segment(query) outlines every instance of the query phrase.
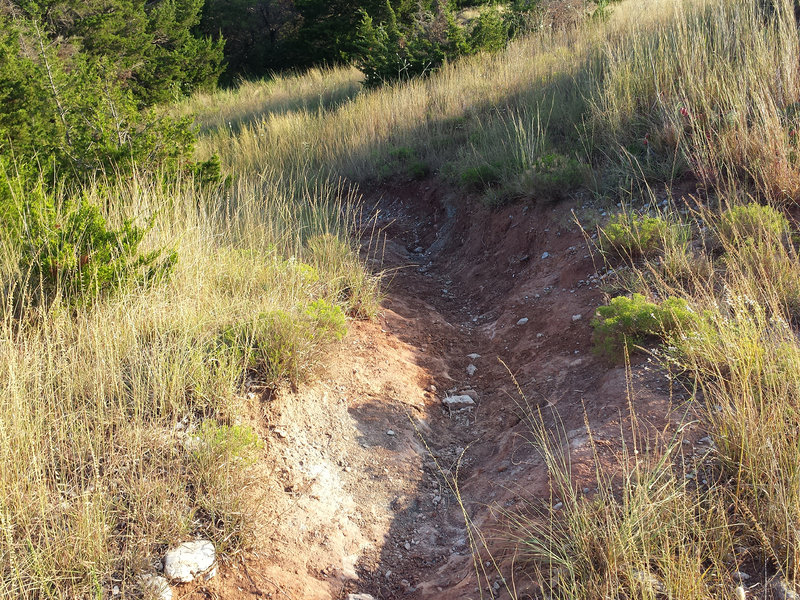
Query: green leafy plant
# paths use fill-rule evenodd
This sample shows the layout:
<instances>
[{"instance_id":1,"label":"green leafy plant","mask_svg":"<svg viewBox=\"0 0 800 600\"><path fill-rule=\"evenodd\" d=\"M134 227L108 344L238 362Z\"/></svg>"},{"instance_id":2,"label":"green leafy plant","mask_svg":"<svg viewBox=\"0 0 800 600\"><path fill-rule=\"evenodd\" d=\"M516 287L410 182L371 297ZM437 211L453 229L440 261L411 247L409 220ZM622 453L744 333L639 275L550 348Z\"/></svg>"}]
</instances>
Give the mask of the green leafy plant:
<instances>
[{"instance_id":1,"label":"green leafy plant","mask_svg":"<svg viewBox=\"0 0 800 600\"><path fill-rule=\"evenodd\" d=\"M140 251L141 242L152 226L153 217L143 226L136 225L133 220L125 220L117 229L110 225L97 206L83 199L69 199L60 205L40 185L31 190L17 188L16 193L7 195L2 205L2 220L6 235L19 243L19 269L29 281L30 301L48 303L58 298L70 305L90 303L96 298L132 284L147 286L169 275L177 260L177 252L161 248L145 252ZM23 198L17 194L21 191L27 195Z\"/></svg>"},{"instance_id":2,"label":"green leafy plant","mask_svg":"<svg viewBox=\"0 0 800 600\"><path fill-rule=\"evenodd\" d=\"M789 220L780 212L771 206L752 202L752 203L734 206L721 213L717 228L717 234L721 241L728 243L749 238L759 241L764 241L768 240L779 241L789 234Z\"/></svg>"},{"instance_id":3,"label":"green leafy plant","mask_svg":"<svg viewBox=\"0 0 800 600\"><path fill-rule=\"evenodd\" d=\"M594 329L595 350L599 355L612 360L618 360L625 350L629 351L636 345L642 344L649 338L663 338L677 329L689 329L697 322L697 315L683 299L671 297L658 304L648 301L642 294L633 294L632 297L622 296L613 298L608 305L599 307L591 324Z\"/></svg>"},{"instance_id":4,"label":"green leafy plant","mask_svg":"<svg viewBox=\"0 0 800 600\"><path fill-rule=\"evenodd\" d=\"M461 180L464 185L469 188L478 191L497 185L501 182L502 174L500 167L496 164L484 164L467 168L461 174Z\"/></svg>"},{"instance_id":5,"label":"green leafy plant","mask_svg":"<svg viewBox=\"0 0 800 600\"><path fill-rule=\"evenodd\" d=\"M599 247L605 254L617 254L628 258L652 255L663 251L665 247L688 242L689 232L687 227L679 223L672 222L661 216L641 215L629 212L622 212L611 217L606 225L601 228L599 235Z\"/></svg>"}]
</instances>

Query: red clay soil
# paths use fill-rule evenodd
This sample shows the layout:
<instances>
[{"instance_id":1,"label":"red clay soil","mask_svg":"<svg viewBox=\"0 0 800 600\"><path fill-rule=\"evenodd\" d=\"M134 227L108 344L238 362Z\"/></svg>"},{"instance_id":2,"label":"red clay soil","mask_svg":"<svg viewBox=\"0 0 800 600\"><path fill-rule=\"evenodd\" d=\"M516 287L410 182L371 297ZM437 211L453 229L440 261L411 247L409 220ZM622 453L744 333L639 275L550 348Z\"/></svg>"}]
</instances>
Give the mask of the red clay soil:
<instances>
[{"instance_id":1,"label":"red clay soil","mask_svg":"<svg viewBox=\"0 0 800 600\"><path fill-rule=\"evenodd\" d=\"M535 587L520 566L520 551L498 514L520 510L531 498L550 498L547 473L530 439L525 407L540 407L551 426L562 428L580 490L593 491L592 457L584 420L589 422L597 446L610 457L620 448L620 431L628 431L628 391L625 369L605 363L591 354L591 316L603 300L585 238L571 216L575 203L544 206L519 205L491 210L428 182L383 188L374 198L386 241L383 265L391 275L378 320L355 323L316 383L260 402L257 417L266 444L259 538L252 551L223 565L220 576L201 586L179 588L175 597L331 599L364 592L378 599L407 598L460 599L530 597ZM659 428L675 418L679 405L663 373L642 355L631 368L637 414ZM445 396L463 393L476 399L473 409L449 412L441 403ZM473 553L476 532L483 536L497 564L492 563L483 544ZM501 359L510 368L527 400L523 400Z\"/></svg>"}]
</instances>

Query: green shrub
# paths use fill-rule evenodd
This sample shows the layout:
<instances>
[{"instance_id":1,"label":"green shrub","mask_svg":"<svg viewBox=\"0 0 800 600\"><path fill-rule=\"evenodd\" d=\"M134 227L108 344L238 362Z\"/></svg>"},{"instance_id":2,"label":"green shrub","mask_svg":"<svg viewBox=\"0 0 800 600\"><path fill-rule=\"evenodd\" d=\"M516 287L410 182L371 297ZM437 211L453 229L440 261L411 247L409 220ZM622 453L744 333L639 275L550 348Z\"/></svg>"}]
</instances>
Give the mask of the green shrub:
<instances>
[{"instance_id":1,"label":"green shrub","mask_svg":"<svg viewBox=\"0 0 800 600\"><path fill-rule=\"evenodd\" d=\"M665 247L687 243L689 236L689 230L685 225L668 221L665 217L658 216L640 215L628 212L622 212L611 217L606 225L600 230L599 241L600 249L607 254L616 254L626 257L646 256L655 254L663 251Z\"/></svg>"},{"instance_id":2,"label":"green shrub","mask_svg":"<svg viewBox=\"0 0 800 600\"><path fill-rule=\"evenodd\" d=\"M126 220L116 229L110 226L98 207L83 199L69 199L60 204L40 186L29 190L19 183L5 180L5 189L11 193L0 197L0 217L7 240L19 247L19 271L29 281L28 288L32 296L26 300L48 303L58 298L70 305L89 303L97 297L131 284L149 285L169 275L177 260L177 253L162 248L146 252L139 251L142 240L152 226L152 219L144 226L136 226L132 220Z\"/></svg>"},{"instance_id":3,"label":"green shrub","mask_svg":"<svg viewBox=\"0 0 800 600\"><path fill-rule=\"evenodd\" d=\"M773 207L752 202L748 204L735 206L723 212L717 225L717 234L722 241L728 243L749 238L757 240L769 240L776 241L781 240L789 233L789 223L787 218Z\"/></svg>"},{"instance_id":4,"label":"green shrub","mask_svg":"<svg viewBox=\"0 0 800 600\"><path fill-rule=\"evenodd\" d=\"M478 191L498 185L501 181L501 170L497 164L484 164L468 168L461 173L461 180L464 185L471 189Z\"/></svg>"},{"instance_id":5,"label":"green shrub","mask_svg":"<svg viewBox=\"0 0 800 600\"><path fill-rule=\"evenodd\" d=\"M633 294L632 297L621 296L613 298L608 305L599 307L591 324L594 329L595 351L600 355L613 360L619 359L625 350L630 351L633 346L641 344L649 338L662 338L677 329L688 329L693 327L697 320L697 316L683 299L672 297L663 301L660 305L649 301L641 294Z\"/></svg>"},{"instance_id":6,"label":"green shrub","mask_svg":"<svg viewBox=\"0 0 800 600\"><path fill-rule=\"evenodd\" d=\"M509 34L509 27L502 17L499 11L493 8L484 12L476 19L469 37L469 43L473 51L484 51L495 52L504 48L507 42Z\"/></svg>"},{"instance_id":7,"label":"green shrub","mask_svg":"<svg viewBox=\"0 0 800 600\"><path fill-rule=\"evenodd\" d=\"M223 331L221 336L223 345L240 354L245 367L264 384L275 387L283 379L296 383L304 379L320 359L324 349L331 343L342 339L347 331L345 315L340 307L323 300L316 300L296 315L280 310L261 314L252 322L231 327Z\"/></svg>"}]
</instances>

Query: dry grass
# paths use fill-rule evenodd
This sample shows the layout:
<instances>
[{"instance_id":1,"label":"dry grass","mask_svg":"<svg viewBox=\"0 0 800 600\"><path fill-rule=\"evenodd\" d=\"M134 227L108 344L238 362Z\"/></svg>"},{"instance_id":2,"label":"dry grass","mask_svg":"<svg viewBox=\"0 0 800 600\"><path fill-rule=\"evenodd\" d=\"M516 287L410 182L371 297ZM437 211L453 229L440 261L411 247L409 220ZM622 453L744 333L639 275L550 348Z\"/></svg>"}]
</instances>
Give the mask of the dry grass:
<instances>
[{"instance_id":1,"label":"dry grass","mask_svg":"<svg viewBox=\"0 0 800 600\"><path fill-rule=\"evenodd\" d=\"M175 247L180 259L170 281L148 289L133 289L78 309L33 307L22 315L6 310L0 325L0 547L0 597L72 598L105 596L114 583L135 596L135 574L149 569L167 546L199 535L213 540L219 552L230 555L245 546L258 521L254 498L245 491L255 483L252 466L261 444L248 419L252 400L246 395L280 383L252 370L243 349L224 343L229 331L250 326L264 315L285 314L289 322L304 322L310 303L323 300L350 312L374 307L377 284L367 273L350 238L358 204L339 185L306 189L297 182L264 177L238 180L231 188L200 193L190 180L164 184L139 179L107 189L89 190L89 200L102 204L112 198L111 220L159 212L146 244ZM320 361L325 338L307 327L295 329L279 360L297 359L296 378L308 374ZM2 279L11 289L19 276L14 244L3 243Z\"/></svg>"}]
</instances>

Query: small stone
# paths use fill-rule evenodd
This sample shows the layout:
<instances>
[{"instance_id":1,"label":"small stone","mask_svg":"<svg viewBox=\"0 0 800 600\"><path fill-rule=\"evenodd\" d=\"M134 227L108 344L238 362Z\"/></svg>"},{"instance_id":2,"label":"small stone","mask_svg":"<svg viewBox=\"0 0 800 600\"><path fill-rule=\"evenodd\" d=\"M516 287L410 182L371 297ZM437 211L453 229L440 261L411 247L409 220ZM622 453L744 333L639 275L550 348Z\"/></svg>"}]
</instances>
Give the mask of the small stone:
<instances>
[{"instance_id":1,"label":"small stone","mask_svg":"<svg viewBox=\"0 0 800 600\"><path fill-rule=\"evenodd\" d=\"M395 434L396 433L392 430L391 429L387 430L386 434L390 436L394 436Z\"/></svg>"},{"instance_id":2,"label":"small stone","mask_svg":"<svg viewBox=\"0 0 800 600\"><path fill-rule=\"evenodd\" d=\"M434 393L437 391L437 387L435 385L431 384L429 387L429 391L433 393Z\"/></svg>"},{"instance_id":3,"label":"small stone","mask_svg":"<svg viewBox=\"0 0 800 600\"><path fill-rule=\"evenodd\" d=\"M746 573L739 571L735 571L737 572L732 573L732 577L736 580L738 581L742 581L742 582L747 580L750 579L750 575Z\"/></svg>"},{"instance_id":4,"label":"small stone","mask_svg":"<svg viewBox=\"0 0 800 600\"><path fill-rule=\"evenodd\" d=\"M562 502L558 502L553 506L553 510L556 511L560 510L563 506L563 504Z\"/></svg>"},{"instance_id":5,"label":"small stone","mask_svg":"<svg viewBox=\"0 0 800 600\"><path fill-rule=\"evenodd\" d=\"M404 547L407 551L411 549L411 546L409 542L405 542L404 545Z\"/></svg>"},{"instance_id":6,"label":"small stone","mask_svg":"<svg viewBox=\"0 0 800 600\"><path fill-rule=\"evenodd\" d=\"M522 318L517 321L517 325L520 326L527 324L529 320L528 318Z\"/></svg>"},{"instance_id":7,"label":"small stone","mask_svg":"<svg viewBox=\"0 0 800 600\"><path fill-rule=\"evenodd\" d=\"M120 594L120 590L118 586L116 585L115 584L112 588L111 593L113 596L116 596Z\"/></svg>"},{"instance_id":8,"label":"small stone","mask_svg":"<svg viewBox=\"0 0 800 600\"><path fill-rule=\"evenodd\" d=\"M536 336L538 338L543 338L544 336L544 334L542 333L537 333Z\"/></svg>"},{"instance_id":9,"label":"small stone","mask_svg":"<svg viewBox=\"0 0 800 600\"><path fill-rule=\"evenodd\" d=\"M164 573L168 579L183 583L191 582L196 577L200 575L206 575L213 572L216 562L215 546L209 541L203 540L182 543L176 548L167 552L164 559Z\"/></svg>"},{"instance_id":10,"label":"small stone","mask_svg":"<svg viewBox=\"0 0 800 600\"><path fill-rule=\"evenodd\" d=\"M369 594L364 594L358 593L360 594L350 594L349 593L345 600L375 600L373 596Z\"/></svg>"},{"instance_id":11,"label":"small stone","mask_svg":"<svg viewBox=\"0 0 800 600\"><path fill-rule=\"evenodd\" d=\"M420 246L419 246L414 249L414 251L415 253L420 254L424 252L424 248Z\"/></svg>"},{"instance_id":12,"label":"small stone","mask_svg":"<svg viewBox=\"0 0 800 600\"><path fill-rule=\"evenodd\" d=\"M451 396L445 397L442 401L443 404L451 409L456 409L475 405L475 401L469 395L463 394L461 395Z\"/></svg>"},{"instance_id":13,"label":"small stone","mask_svg":"<svg viewBox=\"0 0 800 600\"><path fill-rule=\"evenodd\" d=\"M582 319L582 314L576 314L572 316L572 321L574 322L578 321Z\"/></svg>"},{"instance_id":14,"label":"small stone","mask_svg":"<svg viewBox=\"0 0 800 600\"><path fill-rule=\"evenodd\" d=\"M541 259L543 260L548 258L552 255L549 254L549 252L545 252L541 255Z\"/></svg>"},{"instance_id":15,"label":"small stone","mask_svg":"<svg viewBox=\"0 0 800 600\"><path fill-rule=\"evenodd\" d=\"M166 578L157 575L149 574L142 574L138 579L141 590L154 596L159 600L172 600L173 596L173 593Z\"/></svg>"},{"instance_id":16,"label":"small stone","mask_svg":"<svg viewBox=\"0 0 800 600\"><path fill-rule=\"evenodd\" d=\"M284 439L286 438L288 434L285 430L279 428L275 428L274 432L278 438Z\"/></svg>"},{"instance_id":17,"label":"small stone","mask_svg":"<svg viewBox=\"0 0 800 600\"><path fill-rule=\"evenodd\" d=\"M466 371L469 376L473 376L477 370L477 368L474 364L470 364L466 369Z\"/></svg>"},{"instance_id":18,"label":"small stone","mask_svg":"<svg viewBox=\"0 0 800 600\"><path fill-rule=\"evenodd\" d=\"M665 587L655 575L647 571L634 571L632 574L633 578L657 593L665 593Z\"/></svg>"},{"instance_id":19,"label":"small stone","mask_svg":"<svg viewBox=\"0 0 800 600\"><path fill-rule=\"evenodd\" d=\"M791 589L786 581L779 577L772 580L770 586L774 600L798 600L798 595L793 589Z\"/></svg>"},{"instance_id":20,"label":"small stone","mask_svg":"<svg viewBox=\"0 0 800 600\"><path fill-rule=\"evenodd\" d=\"M467 357L472 360L475 360L481 357L481 355L476 353L471 353L473 354L469 354Z\"/></svg>"}]
</instances>

